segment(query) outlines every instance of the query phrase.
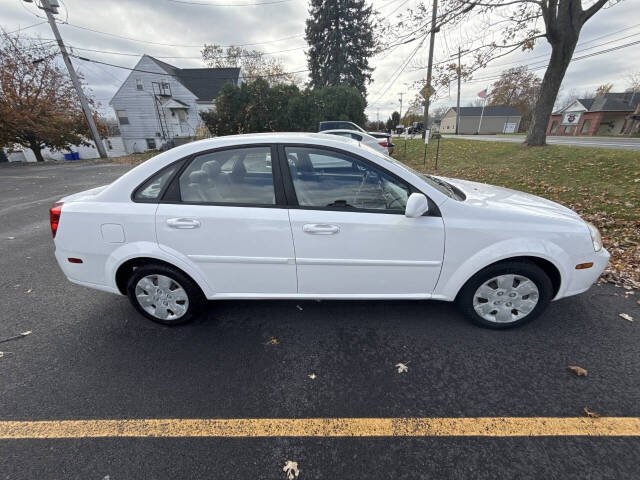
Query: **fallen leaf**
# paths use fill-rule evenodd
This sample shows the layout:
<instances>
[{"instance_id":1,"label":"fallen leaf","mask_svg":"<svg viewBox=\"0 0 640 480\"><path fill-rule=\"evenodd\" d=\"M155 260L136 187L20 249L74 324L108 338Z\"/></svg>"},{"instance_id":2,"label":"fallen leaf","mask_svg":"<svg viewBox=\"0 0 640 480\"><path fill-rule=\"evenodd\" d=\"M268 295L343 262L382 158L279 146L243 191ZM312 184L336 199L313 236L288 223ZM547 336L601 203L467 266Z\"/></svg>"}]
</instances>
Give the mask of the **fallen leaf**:
<instances>
[{"instance_id":1,"label":"fallen leaf","mask_svg":"<svg viewBox=\"0 0 640 480\"><path fill-rule=\"evenodd\" d=\"M589 408L585 406L583 410L586 415L587 416L591 418L599 418L600 416L599 414L588 409Z\"/></svg>"},{"instance_id":2,"label":"fallen leaf","mask_svg":"<svg viewBox=\"0 0 640 480\"><path fill-rule=\"evenodd\" d=\"M570 365L569 367L568 365L568 369L572 371L578 376L587 376L588 371L585 369L579 366L574 366Z\"/></svg>"},{"instance_id":3,"label":"fallen leaf","mask_svg":"<svg viewBox=\"0 0 640 480\"><path fill-rule=\"evenodd\" d=\"M408 367L407 365L402 363L399 363L394 366L397 368L397 372L400 373L404 373L408 372Z\"/></svg>"},{"instance_id":4,"label":"fallen leaf","mask_svg":"<svg viewBox=\"0 0 640 480\"><path fill-rule=\"evenodd\" d=\"M26 331L16 335L0 340L0 343L2 343L13 340L22 338L32 333L32 331Z\"/></svg>"},{"instance_id":5,"label":"fallen leaf","mask_svg":"<svg viewBox=\"0 0 640 480\"><path fill-rule=\"evenodd\" d=\"M303 309L300 305L296 305L296 307L299 311L303 311Z\"/></svg>"},{"instance_id":6,"label":"fallen leaf","mask_svg":"<svg viewBox=\"0 0 640 480\"><path fill-rule=\"evenodd\" d=\"M32 292L34 290L30 288L31 289L29 289L24 293L28 294Z\"/></svg>"},{"instance_id":7,"label":"fallen leaf","mask_svg":"<svg viewBox=\"0 0 640 480\"><path fill-rule=\"evenodd\" d=\"M283 468L283 470L287 475L287 479L289 480L293 480L293 479L298 477L299 475L299 470L297 462L287 460Z\"/></svg>"},{"instance_id":8,"label":"fallen leaf","mask_svg":"<svg viewBox=\"0 0 640 480\"><path fill-rule=\"evenodd\" d=\"M630 322L633 322L633 317L629 315L626 313L620 313L619 316L624 319Z\"/></svg>"},{"instance_id":9,"label":"fallen leaf","mask_svg":"<svg viewBox=\"0 0 640 480\"><path fill-rule=\"evenodd\" d=\"M266 343L265 345L275 345L279 344L279 340L277 338L273 337L271 337Z\"/></svg>"},{"instance_id":10,"label":"fallen leaf","mask_svg":"<svg viewBox=\"0 0 640 480\"><path fill-rule=\"evenodd\" d=\"M15 240L15 237L11 236L6 238L8 239L6 240Z\"/></svg>"},{"instance_id":11,"label":"fallen leaf","mask_svg":"<svg viewBox=\"0 0 640 480\"><path fill-rule=\"evenodd\" d=\"M316 378L316 377L315 373L311 373L313 374L308 375L309 378L313 380L317 379Z\"/></svg>"}]
</instances>

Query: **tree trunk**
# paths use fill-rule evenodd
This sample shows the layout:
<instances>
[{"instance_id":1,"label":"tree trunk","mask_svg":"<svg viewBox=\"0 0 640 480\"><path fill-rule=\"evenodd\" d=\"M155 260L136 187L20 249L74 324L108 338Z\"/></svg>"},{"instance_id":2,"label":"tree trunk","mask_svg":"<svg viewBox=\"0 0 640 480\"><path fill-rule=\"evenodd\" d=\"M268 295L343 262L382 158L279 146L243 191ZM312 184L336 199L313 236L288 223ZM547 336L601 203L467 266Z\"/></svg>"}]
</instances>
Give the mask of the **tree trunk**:
<instances>
[{"instance_id":1,"label":"tree trunk","mask_svg":"<svg viewBox=\"0 0 640 480\"><path fill-rule=\"evenodd\" d=\"M531 123L524 144L531 146L542 146L546 144L546 132L549 120L561 85L575 48L579 37L579 31L574 35L568 34L559 39L557 43L552 44L552 51L549 63L541 84L539 96L535 104Z\"/></svg>"},{"instance_id":2,"label":"tree trunk","mask_svg":"<svg viewBox=\"0 0 640 480\"><path fill-rule=\"evenodd\" d=\"M40 144L39 144L35 142L30 142L30 148L34 153L37 162L44 162L44 159L42 155L41 148Z\"/></svg>"}]
</instances>

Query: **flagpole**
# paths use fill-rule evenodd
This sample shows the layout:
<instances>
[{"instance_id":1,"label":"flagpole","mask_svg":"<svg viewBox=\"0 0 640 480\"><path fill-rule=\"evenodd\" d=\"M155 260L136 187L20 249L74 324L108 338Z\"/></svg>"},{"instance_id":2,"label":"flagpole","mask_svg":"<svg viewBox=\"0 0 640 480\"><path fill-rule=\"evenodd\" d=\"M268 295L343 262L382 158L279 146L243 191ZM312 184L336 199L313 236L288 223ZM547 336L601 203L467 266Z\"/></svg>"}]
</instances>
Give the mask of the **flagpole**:
<instances>
[{"instance_id":1,"label":"flagpole","mask_svg":"<svg viewBox=\"0 0 640 480\"><path fill-rule=\"evenodd\" d=\"M481 125L482 123L484 110L486 103L488 91L488 87L487 87L484 92L485 92L485 95L483 99L483 103L479 123L477 134L480 134Z\"/></svg>"}]
</instances>

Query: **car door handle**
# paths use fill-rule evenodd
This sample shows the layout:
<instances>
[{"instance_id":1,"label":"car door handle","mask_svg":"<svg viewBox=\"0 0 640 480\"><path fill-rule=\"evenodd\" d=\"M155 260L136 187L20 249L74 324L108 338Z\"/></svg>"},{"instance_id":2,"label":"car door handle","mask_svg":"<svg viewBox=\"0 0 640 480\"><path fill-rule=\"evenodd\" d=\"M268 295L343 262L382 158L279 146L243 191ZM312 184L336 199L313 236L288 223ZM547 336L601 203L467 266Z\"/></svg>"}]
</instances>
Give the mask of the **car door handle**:
<instances>
[{"instance_id":1,"label":"car door handle","mask_svg":"<svg viewBox=\"0 0 640 480\"><path fill-rule=\"evenodd\" d=\"M339 233L340 229L337 225L319 224L305 224L303 227L303 232L311 234L322 235L330 235L334 234Z\"/></svg>"},{"instance_id":2,"label":"car door handle","mask_svg":"<svg viewBox=\"0 0 640 480\"><path fill-rule=\"evenodd\" d=\"M200 227L201 224L199 220L192 218L171 218L166 220L167 225L171 228L182 229L192 229Z\"/></svg>"}]
</instances>

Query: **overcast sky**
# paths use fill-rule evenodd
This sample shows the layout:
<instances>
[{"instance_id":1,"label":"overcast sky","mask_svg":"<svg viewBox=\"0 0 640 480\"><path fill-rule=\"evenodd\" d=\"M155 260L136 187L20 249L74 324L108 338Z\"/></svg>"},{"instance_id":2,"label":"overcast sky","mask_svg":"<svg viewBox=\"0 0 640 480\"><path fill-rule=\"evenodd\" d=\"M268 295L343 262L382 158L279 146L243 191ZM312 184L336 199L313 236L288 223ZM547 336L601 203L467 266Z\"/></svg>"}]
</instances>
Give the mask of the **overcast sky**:
<instances>
[{"instance_id":1,"label":"overcast sky","mask_svg":"<svg viewBox=\"0 0 640 480\"><path fill-rule=\"evenodd\" d=\"M306 70L304 23L307 16L307 2L302 0L146 0L59 0L62 5L57 19L69 23L59 27L67 45L81 48L126 53L131 56L76 50L77 55L132 68L143 53L158 57L177 57L161 59L178 67L201 67L200 52L202 43L237 44L261 43L252 47L268 52L289 51L276 54L284 61L288 71ZM429 45L425 43L412 62L395 82L392 76L414 48L414 43L390 52L383 52L371 60L374 71L372 84L368 88L368 118L385 120L393 110L399 110L400 92L405 92L403 110L415 95L412 82L425 77L424 71L415 70L416 64L425 63ZM573 62L566 75L562 92L592 90L602 83L614 83L614 90L622 91L627 85L630 72L640 72L640 43L633 46ZM640 40L640 0L624 0L619 4L596 14L584 27L575 56L583 55ZM501 70L522 64L530 64L534 67L544 66L549 50L543 38L532 52L519 52L497 60L486 69L476 74L477 79L464 84L462 90L462 105L474 101L477 93L491 83L487 78L498 75ZM130 71L74 59L75 66L83 75L94 98L102 104L101 112L113 115L107 103ZM0 0L0 25L8 32L44 21L35 16L43 13L32 3L26 3L21 0ZM435 61L446 59L456 52L461 32L457 29L436 35ZM416 0L374 0L374 6L391 20L399 13L416 4ZM47 23L24 30L24 35L53 38ZM453 87L450 91L440 92L436 105L454 105L456 92ZM262 2L274 2L263 6L236 6ZM237 5L232 7L215 7L208 4ZM94 32L87 29L110 33L114 36ZM128 37L134 40L127 40L116 36ZM535 71L542 75L544 69Z\"/></svg>"}]
</instances>

